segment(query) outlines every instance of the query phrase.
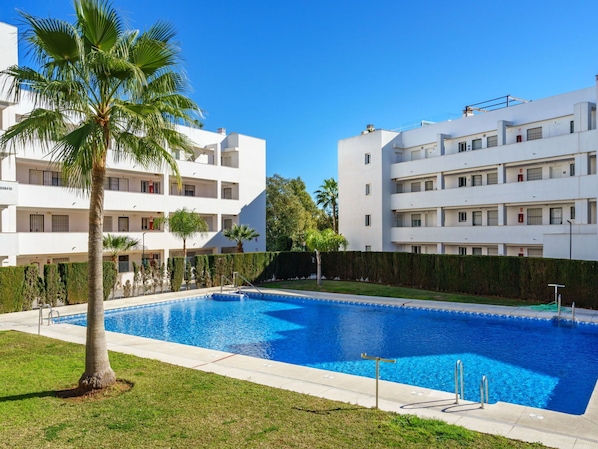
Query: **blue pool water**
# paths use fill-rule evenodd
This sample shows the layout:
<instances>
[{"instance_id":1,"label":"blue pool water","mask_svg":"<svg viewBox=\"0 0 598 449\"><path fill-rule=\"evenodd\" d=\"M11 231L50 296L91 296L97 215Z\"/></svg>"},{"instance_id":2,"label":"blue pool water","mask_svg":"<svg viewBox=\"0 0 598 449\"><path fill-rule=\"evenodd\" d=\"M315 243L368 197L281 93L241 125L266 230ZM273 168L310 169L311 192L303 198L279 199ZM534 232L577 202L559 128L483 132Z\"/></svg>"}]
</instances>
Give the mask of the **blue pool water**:
<instances>
[{"instance_id":1,"label":"blue pool water","mask_svg":"<svg viewBox=\"0 0 598 449\"><path fill-rule=\"evenodd\" d=\"M459 358L464 363L465 399L479 402L479 382L485 374L489 381L490 402L502 401L574 414L583 414L598 377L598 326L589 324L565 325L546 320L514 318L372 305L365 305L271 295L265 295L266 299L227 300L226 296L212 296L106 312L106 330L135 335L367 377L375 377L375 363L361 358L362 353L396 360L396 364L380 363L381 379L454 393L454 365ZM65 320L71 324L86 325L85 316L75 316Z\"/></svg>"}]
</instances>

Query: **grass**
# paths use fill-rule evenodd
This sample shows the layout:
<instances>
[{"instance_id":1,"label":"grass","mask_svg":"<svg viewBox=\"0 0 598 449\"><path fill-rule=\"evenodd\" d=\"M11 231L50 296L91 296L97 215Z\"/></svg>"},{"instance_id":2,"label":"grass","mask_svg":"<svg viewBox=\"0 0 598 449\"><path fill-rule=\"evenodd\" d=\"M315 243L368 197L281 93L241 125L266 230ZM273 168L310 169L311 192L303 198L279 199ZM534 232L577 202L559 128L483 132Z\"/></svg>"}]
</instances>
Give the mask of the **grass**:
<instances>
[{"instance_id":1,"label":"grass","mask_svg":"<svg viewBox=\"0 0 598 449\"><path fill-rule=\"evenodd\" d=\"M129 391L82 398L60 399L56 391L72 388L83 370L84 348L78 345L10 331L0 333L0 396L1 448L138 448L367 448L541 448L541 444L530 444L495 436L482 434L438 421L421 419L414 416L394 414L272 388L119 353L111 353L111 363L119 378L133 385Z\"/></svg>"},{"instance_id":2,"label":"grass","mask_svg":"<svg viewBox=\"0 0 598 449\"><path fill-rule=\"evenodd\" d=\"M317 286L316 280L293 280L289 281L277 281L261 284L260 287L266 288L287 289L322 292L385 297L413 299L441 301L482 304L512 306L528 306L536 303L527 302L520 300L506 298L492 297L488 297L431 291L377 284L367 282L323 280L321 288Z\"/></svg>"}]
</instances>

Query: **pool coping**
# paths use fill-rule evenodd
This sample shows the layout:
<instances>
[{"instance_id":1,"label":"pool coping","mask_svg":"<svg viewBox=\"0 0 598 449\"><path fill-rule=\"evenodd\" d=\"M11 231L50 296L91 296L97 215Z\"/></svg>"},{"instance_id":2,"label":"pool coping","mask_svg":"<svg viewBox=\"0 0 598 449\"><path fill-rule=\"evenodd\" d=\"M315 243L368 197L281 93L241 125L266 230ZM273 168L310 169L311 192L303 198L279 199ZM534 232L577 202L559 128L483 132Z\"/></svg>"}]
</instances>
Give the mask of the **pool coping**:
<instances>
[{"instance_id":1,"label":"pool coping","mask_svg":"<svg viewBox=\"0 0 598 449\"><path fill-rule=\"evenodd\" d=\"M540 442L551 447L571 449L598 448L598 381L584 414L573 415L501 402L486 405L482 410L479 403L465 401L455 404L455 394L385 381L379 381L379 408L403 414L408 413L427 418L433 418L482 432L530 442ZM107 332L107 341L109 350L152 359L274 387L367 407L375 406L375 380L368 378L305 367L202 348ZM336 301L386 305L451 311L544 319L551 319L555 313L517 307L499 306L325 293L303 291L267 289L268 294L279 294ZM183 299L218 292L221 288L211 288L105 301L105 310ZM0 315L0 330L15 330L34 334L38 333L38 310ZM85 328L67 324L49 325L40 326L41 335L80 344L85 344ZM576 320L598 324L598 310L576 309ZM62 316L86 313L87 304L57 307Z\"/></svg>"}]
</instances>

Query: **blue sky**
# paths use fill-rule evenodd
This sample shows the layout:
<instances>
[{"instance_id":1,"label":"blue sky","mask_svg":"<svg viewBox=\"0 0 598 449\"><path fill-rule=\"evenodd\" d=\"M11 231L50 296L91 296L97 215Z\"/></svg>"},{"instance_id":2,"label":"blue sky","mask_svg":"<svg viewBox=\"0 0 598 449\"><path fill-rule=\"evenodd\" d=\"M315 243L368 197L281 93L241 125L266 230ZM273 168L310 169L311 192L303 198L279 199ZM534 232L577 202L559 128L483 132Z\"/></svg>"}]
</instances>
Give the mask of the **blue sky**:
<instances>
[{"instance_id":1,"label":"blue sky","mask_svg":"<svg viewBox=\"0 0 598 449\"><path fill-rule=\"evenodd\" d=\"M598 71L598 48L595 43L598 1L514 0L493 1L481 0L388 0L268 1L214 0L210 1L116 0L112 3L128 18L131 27L143 29L161 19L175 24L194 98L205 111L205 129L213 131L220 127L267 140L267 174L303 178L310 194L328 177L337 177L337 141L360 133L369 122L382 129L393 129L422 120L440 121L457 116L464 106L508 94L531 100L592 86ZM1 0L0 20L18 26L17 8L36 16L72 19L72 3L67 0Z\"/></svg>"}]
</instances>

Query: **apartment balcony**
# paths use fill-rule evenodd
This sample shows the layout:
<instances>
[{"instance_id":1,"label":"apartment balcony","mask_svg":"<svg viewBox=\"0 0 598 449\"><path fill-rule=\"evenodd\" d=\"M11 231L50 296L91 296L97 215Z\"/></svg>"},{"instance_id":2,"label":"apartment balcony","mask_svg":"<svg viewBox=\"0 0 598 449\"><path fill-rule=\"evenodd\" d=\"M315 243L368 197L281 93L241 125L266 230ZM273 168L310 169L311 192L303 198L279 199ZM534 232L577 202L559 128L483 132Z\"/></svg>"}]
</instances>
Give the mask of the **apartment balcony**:
<instances>
[{"instance_id":1,"label":"apartment balcony","mask_svg":"<svg viewBox=\"0 0 598 449\"><path fill-rule=\"evenodd\" d=\"M557 225L527 225L523 224L510 226L469 226L447 227L396 227L391 229L391 240L395 243L407 243L411 242L435 244L440 242L447 244L505 244L528 245L543 245L544 234L569 233L569 226L565 221L565 224Z\"/></svg>"},{"instance_id":2,"label":"apartment balcony","mask_svg":"<svg viewBox=\"0 0 598 449\"><path fill-rule=\"evenodd\" d=\"M14 205L18 204L18 199L19 185L17 182L0 180L0 206L5 206Z\"/></svg>"},{"instance_id":3,"label":"apartment balcony","mask_svg":"<svg viewBox=\"0 0 598 449\"><path fill-rule=\"evenodd\" d=\"M18 239L18 250L17 254L20 256L73 253L86 253L88 245L88 232L20 232L16 234Z\"/></svg>"},{"instance_id":4,"label":"apartment balcony","mask_svg":"<svg viewBox=\"0 0 598 449\"><path fill-rule=\"evenodd\" d=\"M428 209L458 207L470 207L497 204L526 204L570 201L576 198L587 198L594 197L598 187L598 178L596 175L576 176L564 178L539 180L500 184L418 192L391 194L391 210Z\"/></svg>"},{"instance_id":5,"label":"apartment balcony","mask_svg":"<svg viewBox=\"0 0 598 449\"><path fill-rule=\"evenodd\" d=\"M598 129L586 132L567 134L558 136L488 148L411 161L395 163L391 165L390 174L391 179L423 177L441 173L468 170L474 170L478 167L496 166L500 164L507 164L511 166L521 163L528 163L532 161L546 159L595 150L591 142L595 142L598 137Z\"/></svg>"},{"instance_id":6,"label":"apartment balcony","mask_svg":"<svg viewBox=\"0 0 598 449\"><path fill-rule=\"evenodd\" d=\"M0 257L6 257L10 255L18 254L18 233L0 233Z\"/></svg>"}]
</instances>

